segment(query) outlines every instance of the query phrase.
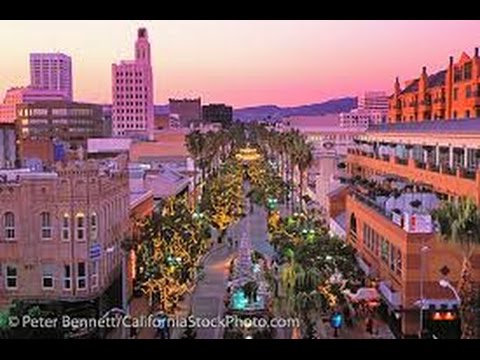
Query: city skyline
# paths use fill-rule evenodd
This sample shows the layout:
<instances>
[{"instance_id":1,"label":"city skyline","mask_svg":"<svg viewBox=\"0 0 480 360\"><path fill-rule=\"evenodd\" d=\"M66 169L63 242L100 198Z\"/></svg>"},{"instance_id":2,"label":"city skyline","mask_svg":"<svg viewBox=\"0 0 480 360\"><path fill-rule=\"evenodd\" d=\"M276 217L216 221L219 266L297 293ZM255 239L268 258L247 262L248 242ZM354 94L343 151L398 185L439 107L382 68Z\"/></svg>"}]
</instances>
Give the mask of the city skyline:
<instances>
[{"instance_id":1,"label":"city skyline","mask_svg":"<svg viewBox=\"0 0 480 360\"><path fill-rule=\"evenodd\" d=\"M102 103L111 103L111 65L120 58L133 58L131 46L139 26L147 26L151 42L156 104L166 104L170 97L180 98L201 96L203 102L225 102L237 107L271 104L288 106L319 102L337 97L358 95L367 89L383 90L392 94L394 77L399 76L402 83L407 80L419 76L422 66L426 66L429 74L445 68L451 54L457 60L464 50L472 56L474 47L480 44L475 38L480 32L480 21L207 21L1 21L0 32L4 41L0 47L5 55L0 61L0 91L3 96L9 87L29 85L28 56L34 52L62 52L72 57L75 99L79 101Z\"/></svg>"}]
</instances>

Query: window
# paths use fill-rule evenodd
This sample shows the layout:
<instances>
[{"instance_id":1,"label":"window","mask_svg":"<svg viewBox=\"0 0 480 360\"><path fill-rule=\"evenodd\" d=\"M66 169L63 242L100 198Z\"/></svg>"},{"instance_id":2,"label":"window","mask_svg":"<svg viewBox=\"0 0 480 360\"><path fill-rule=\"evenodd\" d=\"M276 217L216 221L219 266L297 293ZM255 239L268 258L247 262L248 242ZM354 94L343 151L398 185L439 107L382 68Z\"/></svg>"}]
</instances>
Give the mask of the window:
<instances>
[{"instance_id":1,"label":"window","mask_svg":"<svg viewBox=\"0 0 480 360\"><path fill-rule=\"evenodd\" d=\"M396 273L397 275L401 275L402 273L402 254L400 250L398 249L397 248L396 265Z\"/></svg>"},{"instance_id":2,"label":"window","mask_svg":"<svg viewBox=\"0 0 480 360\"><path fill-rule=\"evenodd\" d=\"M390 256L389 262L390 264L390 269L391 271L395 271L396 267L396 256L397 254L396 249L393 245L389 244Z\"/></svg>"},{"instance_id":3,"label":"window","mask_svg":"<svg viewBox=\"0 0 480 360\"><path fill-rule=\"evenodd\" d=\"M471 79L472 77L472 62L469 62L464 65L464 79L467 80Z\"/></svg>"},{"instance_id":4,"label":"window","mask_svg":"<svg viewBox=\"0 0 480 360\"><path fill-rule=\"evenodd\" d=\"M471 87L472 86L468 85L466 87L466 98L470 98L472 95Z\"/></svg>"},{"instance_id":5,"label":"window","mask_svg":"<svg viewBox=\"0 0 480 360\"><path fill-rule=\"evenodd\" d=\"M54 288L54 266L52 265L43 265L42 270L42 288L45 290L50 290Z\"/></svg>"},{"instance_id":6,"label":"window","mask_svg":"<svg viewBox=\"0 0 480 360\"><path fill-rule=\"evenodd\" d=\"M84 262L80 262L78 263L77 272L77 287L79 290L87 288L86 287L86 267Z\"/></svg>"},{"instance_id":7,"label":"window","mask_svg":"<svg viewBox=\"0 0 480 360\"><path fill-rule=\"evenodd\" d=\"M96 213L92 213L90 221L91 239L94 240L98 239L97 238L98 232L98 220L97 215Z\"/></svg>"},{"instance_id":8,"label":"window","mask_svg":"<svg viewBox=\"0 0 480 360\"><path fill-rule=\"evenodd\" d=\"M64 266L63 279L63 286L64 290L71 290L72 286L72 280L71 267L70 265L66 265Z\"/></svg>"},{"instance_id":9,"label":"window","mask_svg":"<svg viewBox=\"0 0 480 360\"><path fill-rule=\"evenodd\" d=\"M389 251L389 244L386 240L386 239L382 237L381 240L381 258L383 262L388 263Z\"/></svg>"},{"instance_id":10,"label":"window","mask_svg":"<svg viewBox=\"0 0 480 360\"><path fill-rule=\"evenodd\" d=\"M76 217L76 237L77 241L85 241L85 217L82 213L78 213Z\"/></svg>"},{"instance_id":11,"label":"window","mask_svg":"<svg viewBox=\"0 0 480 360\"><path fill-rule=\"evenodd\" d=\"M98 260L94 260L91 264L91 286L94 288L98 286L99 268L99 264Z\"/></svg>"},{"instance_id":12,"label":"window","mask_svg":"<svg viewBox=\"0 0 480 360\"><path fill-rule=\"evenodd\" d=\"M17 269L15 266L8 265L6 269L6 288L9 289L16 289L17 287L17 278L18 274Z\"/></svg>"},{"instance_id":13,"label":"window","mask_svg":"<svg viewBox=\"0 0 480 360\"><path fill-rule=\"evenodd\" d=\"M65 241L70 241L70 218L68 214L64 214L62 220L62 240Z\"/></svg>"},{"instance_id":14,"label":"window","mask_svg":"<svg viewBox=\"0 0 480 360\"><path fill-rule=\"evenodd\" d=\"M4 222L5 240L14 240L15 238L15 216L13 212L6 212L4 215Z\"/></svg>"},{"instance_id":15,"label":"window","mask_svg":"<svg viewBox=\"0 0 480 360\"><path fill-rule=\"evenodd\" d=\"M454 88L453 91L453 100L457 100L458 96L458 88Z\"/></svg>"},{"instance_id":16,"label":"window","mask_svg":"<svg viewBox=\"0 0 480 360\"><path fill-rule=\"evenodd\" d=\"M354 214L352 214L350 220L350 236L351 240L355 242L357 239L357 225L356 218Z\"/></svg>"},{"instance_id":17,"label":"window","mask_svg":"<svg viewBox=\"0 0 480 360\"><path fill-rule=\"evenodd\" d=\"M44 239L51 239L52 235L51 221L51 217L49 212L43 212L40 214L41 220L41 238Z\"/></svg>"}]
</instances>

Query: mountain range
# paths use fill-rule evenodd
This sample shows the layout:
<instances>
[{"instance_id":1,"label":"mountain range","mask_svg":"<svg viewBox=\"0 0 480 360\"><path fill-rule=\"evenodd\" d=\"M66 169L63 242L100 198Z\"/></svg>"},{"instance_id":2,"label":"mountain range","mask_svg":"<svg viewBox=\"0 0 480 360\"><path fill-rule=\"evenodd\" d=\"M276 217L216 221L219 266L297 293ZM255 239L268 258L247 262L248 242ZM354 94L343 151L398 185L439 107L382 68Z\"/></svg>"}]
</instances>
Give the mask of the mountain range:
<instances>
[{"instance_id":1,"label":"mountain range","mask_svg":"<svg viewBox=\"0 0 480 360\"><path fill-rule=\"evenodd\" d=\"M254 119L274 120L289 116L310 116L332 114L343 112L348 112L357 107L357 98L353 97L343 97L345 98L334 99L319 103L289 107L281 107L274 105L265 105L235 109L233 116L235 120L247 121L256 120Z\"/></svg>"},{"instance_id":2,"label":"mountain range","mask_svg":"<svg viewBox=\"0 0 480 360\"><path fill-rule=\"evenodd\" d=\"M357 97L344 97L342 98L334 99L319 103L289 107L280 107L276 105L263 105L234 109L233 116L234 120L246 121L246 122L254 120L269 120L273 121L288 116L311 116L333 114L343 112L348 112L357 107ZM168 105L155 105L155 112L157 114L168 113Z\"/></svg>"}]
</instances>

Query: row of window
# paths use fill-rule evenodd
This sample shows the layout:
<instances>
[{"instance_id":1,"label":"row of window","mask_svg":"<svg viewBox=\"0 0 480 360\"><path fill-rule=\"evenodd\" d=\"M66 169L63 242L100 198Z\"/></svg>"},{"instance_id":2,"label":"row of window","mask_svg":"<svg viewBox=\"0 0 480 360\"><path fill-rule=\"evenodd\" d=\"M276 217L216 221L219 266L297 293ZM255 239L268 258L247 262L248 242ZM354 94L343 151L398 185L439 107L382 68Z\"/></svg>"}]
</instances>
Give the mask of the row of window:
<instances>
[{"instance_id":1,"label":"row of window","mask_svg":"<svg viewBox=\"0 0 480 360\"><path fill-rule=\"evenodd\" d=\"M116 97L118 99L124 99L122 98L130 99L134 99L132 98L138 99L147 98L147 94L142 93L130 94L132 93L128 93L126 94L117 94Z\"/></svg>"},{"instance_id":2,"label":"row of window","mask_svg":"<svg viewBox=\"0 0 480 360\"><path fill-rule=\"evenodd\" d=\"M15 265L7 265L5 268L5 277L4 275L5 287L8 290L17 290L19 286L19 268ZM53 290L55 287L55 265L43 265L42 268L41 285L43 290ZM76 286L78 290L83 290L87 288L87 270L85 262L78 262L76 269ZM72 266L68 264L63 266L63 272L61 280L63 290L71 290L73 278L72 273ZM99 264L98 260L90 262L90 279L92 288L98 287Z\"/></svg>"},{"instance_id":3,"label":"row of window","mask_svg":"<svg viewBox=\"0 0 480 360\"><path fill-rule=\"evenodd\" d=\"M113 112L117 114L120 113L141 113L146 112L146 109L142 108L136 108L134 109L129 108L125 109L114 109L114 111ZM142 106L142 103L135 103L135 105L140 106ZM118 103L117 105L119 105Z\"/></svg>"},{"instance_id":4,"label":"row of window","mask_svg":"<svg viewBox=\"0 0 480 360\"><path fill-rule=\"evenodd\" d=\"M119 106L148 106L148 103L146 102L140 101L132 102L128 101L126 102L118 102L114 105Z\"/></svg>"},{"instance_id":5,"label":"row of window","mask_svg":"<svg viewBox=\"0 0 480 360\"><path fill-rule=\"evenodd\" d=\"M118 84L129 83L142 84L142 80L141 78L137 79L129 79L117 78L116 80L117 86Z\"/></svg>"},{"instance_id":6,"label":"row of window","mask_svg":"<svg viewBox=\"0 0 480 360\"><path fill-rule=\"evenodd\" d=\"M134 117L132 116L120 116L115 119L117 121L137 121L137 122L145 120L142 118L144 117L138 116Z\"/></svg>"},{"instance_id":7,"label":"row of window","mask_svg":"<svg viewBox=\"0 0 480 360\"><path fill-rule=\"evenodd\" d=\"M130 91L148 91L148 88L146 87L137 87L127 86L125 87L121 86L117 86L116 89L117 92Z\"/></svg>"},{"instance_id":8,"label":"row of window","mask_svg":"<svg viewBox=\"0 0 480 360\"><path fill-rule=\"evenodd\" d=\"M18 114L23 117L30 116L48 116L50 112L50 114L54 116L93 116L93 109L89 108L55 108L51 109L45 108L27 108L25 109L19 109Z\"/></svg>"},{"instance_id":9,"label":"row of window","mask_svg":"<svg viewBox=\"0 0 480 360\"><path fill-rule=\"evenodd\" d=\"M379 234L367 224L364 224L363 229L363 241L366 248L373 254L377 257L380 257L382 261L389 267L391 271L400 276L401 276L402 272L402 254L399 248L390 243L385 237Z\"/></svg>"},{"instance_id":10,"label":"row of window","mask_svg":"<svg viewBox=\"0 0 480 360\"><path fill-rule=\"evenodd\" d=\"M465 88L465 97L468 98L474 97L479 97L480 95L480 84L476 84L474 89L473 90L471 85L466 85ZM453 99L454 101L458 100L459 96L459 88L457 87L456 86L453 90Z\"/></svg>"},{"instance_id":11,"label":"row of window","mask_svg":"<svg viewBox=\"0 0 480 360\"><path fill-rule=\"evenodd\" d=\"M136 123L137 124L132 124L126 123L128 124L118 124L117 128L120 129L125 129L123 128L132 129L143 129L145 125Z\"/></svg>"},{"instance_id":12,"label":"row of window","mask_svg":"<svg viewBox=\"0 0 480 360\"><path fill-rule=\"evenodd\" d=\"M15 241L17 235L15 214L12 212L6 212L3 216L4 237L6 241ZM40 215L40 238L43 240L47 240L52 239L53 230L51 213L47 212L42 212ZM75 217L75 237L77 241L86 241L86 230L87 226L85 216L83 213L78 213ZM61 239L64 241L71 241L71 220L69 214L64 214L61 220ZM98 235L98 220L97 216L94 212L90 217L90 232L91 240L96 240Z\"/></svg>"},{"instance_id":13,"label":"row of window","mask_svg":"<svg viewBox=\"0 0 480 360\"><path fill-rule=\"evenodd\" d=\"M130 77L136 76L140 76L143 74L140 72L117 72L117 77L125 76Z\"/></svg>"}]
</instances>

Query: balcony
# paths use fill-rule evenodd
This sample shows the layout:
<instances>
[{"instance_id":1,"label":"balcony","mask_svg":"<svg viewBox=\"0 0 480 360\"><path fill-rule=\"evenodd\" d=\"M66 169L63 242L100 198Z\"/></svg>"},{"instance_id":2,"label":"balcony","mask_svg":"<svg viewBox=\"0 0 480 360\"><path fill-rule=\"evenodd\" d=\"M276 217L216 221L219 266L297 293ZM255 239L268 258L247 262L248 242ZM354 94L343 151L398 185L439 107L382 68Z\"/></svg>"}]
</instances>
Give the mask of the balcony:
<instances>
[{"instance_id":1,"label":"balcony","mask_svg":"<svg viewBox=\"0 0 480 360\"><path fill-rule=\"evenodd\" d=\"M379 283L379 287L378 289L380 293L391 306L396 309L399 309L402 303L401 302L401 296L400 292L397 292L393 289L384 281L383 281Z\"/></svg>"},{"instance_id":2,"label":"balcony","mask_svg":"<svg viewBox=\"0 0 480 360\"><path fill-rule=\"evenodd\" d=\"M383 174L396 174L401 175L411 181L424 183L430 185L437 191L441 193L468 197L478 201L477 196L478 191L476 183L477 179L480 175L480 170L474 171L461 168L456 169L451 169L445 166L436 166L430 162L424 165L422 162L417 163L412 159L405 159L391 158L395 161L385 161L386 157L382 157L382 159L373 159L357 154L354 152L350 152L347 159L347 162L357 167L373 170L375 172Z\"/></svg>"},{"instance_id":3,"label":"balcony","mask_svg":"<svg viewBox=\"0 0 480 360\"><path fill-rule=\"evenodd\" d=\"M366 186L362 180L358 181L358 185L353 184L351 187L351 197L355 200L365 205L408 233L425 233L429 234L433 232L433 225L431 213L440 203L439 197L427 187L403 181L399 179L395 180L391 177L384 177L383 182L373 184L375 181L367 181ZM392 181L394 185L392 188Z\"/></svg>"}]
</instances>

